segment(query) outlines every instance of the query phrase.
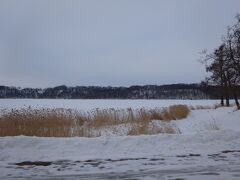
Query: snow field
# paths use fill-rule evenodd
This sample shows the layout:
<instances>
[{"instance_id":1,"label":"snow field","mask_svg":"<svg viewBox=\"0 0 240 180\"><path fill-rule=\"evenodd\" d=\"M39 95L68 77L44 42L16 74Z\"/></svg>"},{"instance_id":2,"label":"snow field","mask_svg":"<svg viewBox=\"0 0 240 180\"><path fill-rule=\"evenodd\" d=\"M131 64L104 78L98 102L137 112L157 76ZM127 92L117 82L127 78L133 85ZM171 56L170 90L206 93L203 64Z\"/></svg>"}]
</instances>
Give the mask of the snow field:
<instances>
[{"instance_id":1,"label":"snow field","mask_svg":"<svg viewBox=\"0 0 240 180\"><path fill-rule=\"evenodd\" d=\"M0 178L3 179L14 177L43 177L86 174L86 179L91 178L90 174L101 173L109 173L111 172L128 174L128 172L136 172L141 175L142 172L170 170L176 172L186 171L193 172L199 171L208 172L216 172L214 176L198 175L194 176L200 178L206 177L229 179L235 179L239 178L240 163L240 111L236 111L235 107L222 108L202 109L192 110L186 119L170 122L182 133L172 134L142 135L138 136L114 136L107 128L101 137L91 138L76 137L64 138L28 137L24 136L10 137L0 137ZM87 100L84 105L86 111L95 107L103 107L126 108L132 105L136 108L143 107L143 101L120 100L118 105L116 100L110 101L111 105L102 102ZM29 166L23 167L18 167L14 164L25 161L49 161L54 163L46 167ZM150 108L162 106L177 104L185 104L181 101L171 101L169 100L165 102L161 101L154 101L146 102L146 107ZM217 101L210 101L185 101L186 105L214 106ZM8 102L5 102L5 108L12 108L21 107L23 99L21 103L12 104ZM63 106L66 107L76 107L80 108L80 104L70 103ZM185 174L182 177L193 178L193 174ZM55 107L62 107L58 105L49 103L49 106ZM126 128L118 126L118 130L122 128L123 134ZM34 102L39 107L40 102ZM31 103L25 102L27 106ZM4 107L2 103L0 107ZM181 177L178 173L177 177ZM148 177L142 179L150 178Z\"/></svg>"}]
</instances>

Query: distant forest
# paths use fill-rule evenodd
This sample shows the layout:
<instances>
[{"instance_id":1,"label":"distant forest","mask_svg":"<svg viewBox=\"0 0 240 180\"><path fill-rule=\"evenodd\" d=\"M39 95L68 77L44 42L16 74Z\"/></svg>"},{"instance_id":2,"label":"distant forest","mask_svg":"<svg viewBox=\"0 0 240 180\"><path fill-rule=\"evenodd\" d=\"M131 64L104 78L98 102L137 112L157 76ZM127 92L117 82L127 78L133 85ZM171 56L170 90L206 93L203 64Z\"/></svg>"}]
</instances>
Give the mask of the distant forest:
<instances>
[{"instance_id":1,"label":"distant forest","mask_svg":"<svg viewBox=\"0 0 240 180\"><path fill-rule=\"evenodd\" d=\"M39 88L22 88L16 87L0 86L0 98L31 98L42 99L46 98L51 99L219 99L221 96L218 86L207 86L203 83L204 84L180 84L160 85L162 86L154 85L137 86L123 87L116 87L84 86L68 87L63 85L51 88L47 88L43 89Z\"/></svg>"}]
</instances>

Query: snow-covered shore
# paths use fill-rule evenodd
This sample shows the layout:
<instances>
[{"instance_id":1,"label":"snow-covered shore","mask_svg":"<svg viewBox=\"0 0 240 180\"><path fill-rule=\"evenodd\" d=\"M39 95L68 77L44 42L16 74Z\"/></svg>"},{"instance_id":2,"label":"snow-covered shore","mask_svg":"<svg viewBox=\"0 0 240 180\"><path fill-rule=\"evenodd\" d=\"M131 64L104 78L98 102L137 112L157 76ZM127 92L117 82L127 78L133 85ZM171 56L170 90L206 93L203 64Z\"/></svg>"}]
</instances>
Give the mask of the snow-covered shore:
<instances>
[{"instance_id":1,"label":"snow-covered shore","mask_svg":"<svg viewBox=\"0 0 240 180\"><path fill-rule=\"evenodd\" d=\"M67 175L86 175L85 179L91 178L85 174L123 173L127 174L130 172L138 172L139 176L143 172L155 171L159 173L163 171L175 170L174 172L186 171L193 172L200 171L205 173L211 169L214 173L207 178L214 179L216 174L218 178L229 179L236 179L240 177L240 173L235 173L240 170L240 111L236 111L234 107L225 107L214 109L206 109L192 110L188 117L182 120L172 121L176 126L180 130L181 134L164 134L152 135L130 136L113 136L109 133L96 138L79 138L81 137L65 138L27 137L26 136L10 137L0 137L0 179L23 178L37 179L64 176L68 179ZM31 162L49 162L49 166L19 166L15 164L26 161ZM174 177L187 177L186 173L183 175L177 175ZM143 176L145 180L154 175L151 175ZM101 175L94 179L100 179ZM197 175L193 177L199 177L199 173ZM151 179L160 179L158 177ZM205 105L210 105L205 102Z\"/></svg>"}]
</instances>

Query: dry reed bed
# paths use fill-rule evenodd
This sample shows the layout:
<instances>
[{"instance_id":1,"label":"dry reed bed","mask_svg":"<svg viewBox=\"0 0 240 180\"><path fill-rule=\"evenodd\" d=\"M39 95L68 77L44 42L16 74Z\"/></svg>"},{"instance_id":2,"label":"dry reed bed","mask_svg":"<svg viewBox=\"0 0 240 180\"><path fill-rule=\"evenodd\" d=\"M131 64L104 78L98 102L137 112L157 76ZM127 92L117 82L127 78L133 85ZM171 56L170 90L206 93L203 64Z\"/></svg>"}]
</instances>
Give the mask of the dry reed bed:
<instances>
[{"instance_id":1,"label":"dry reed bed","mask_svg":"<svg viewBox=\"0 0 240 180\"><path fill-rule=\"evenodd\" d=\"M179 133L178 128L171 126L169 122L163 127L156 127L152 122L156 120L167 122L174 120L186 118L190 111L188 107L184 105L175 105L167 108L151 109L147 109L143 108L134 110L130 108L126 109L96 109L92 111L84 112L67 109L48 109L44 108L40 109L25 108L21 109L13 109L10 111L6 111L2 110L0 118L0 136L16 136L20 135L46 137L71 137L75 136L84 137L89 137L100 136L102 133L94 134L94 131L99 130L102 128L111 127L123 124L130 124L129 132L128 130L127 135L153 134L162 133Z\"/></svg>"}]
</instances>

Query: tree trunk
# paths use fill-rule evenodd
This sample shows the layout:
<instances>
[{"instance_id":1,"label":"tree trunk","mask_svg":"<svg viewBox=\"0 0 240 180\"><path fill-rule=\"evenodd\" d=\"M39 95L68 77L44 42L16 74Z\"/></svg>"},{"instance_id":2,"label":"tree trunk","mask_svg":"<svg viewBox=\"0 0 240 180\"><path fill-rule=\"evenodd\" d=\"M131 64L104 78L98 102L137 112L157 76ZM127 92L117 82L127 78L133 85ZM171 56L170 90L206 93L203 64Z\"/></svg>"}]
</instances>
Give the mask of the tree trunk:
<instances>
[{"instance_id":1,"label":"tree trunk","mask_svg":"<svg viewBox=\"0 0 240 180\"><path fill-rule=\"evenodd\" d=\"M240 105L238 100L238 96L236 87L233 87L233 91L232 89L234 98L237 108L240 109Z\"/></svg>"},{"instance_id":2,"label":"tree trunk","mask_svg":"<svg viewBox=\"0 0 240 180\"><path fill-rule=\"evenodd\" d=\"M236 105L238 109L240 108L238 99L236 85L235 86L236 82L235 84L236 80L235 81L232 86L231 80L228 79L228 84L231 92L235 101Z\"/></svg>"},{"instance_id":3,"label":"tree trunk","mask_svg":"<svg viewBox=\"0 0 240 180\"><path fill-rule=\"evenodd\" d=\"M224 74L224 79L223 77L224 81L224 91L226 102L226 106L229 107L230 106L229 97L229 90L228 83L225 73Z\"/></svg>"},{"instance_id":4,"label":"tree trunk","mask_svg":"<svg viewBox=\"0 0 240 180\"><path fill-rule=\"evenodd\" d=\"M221 106L224 106L224 98L221 94Z\"/></svg>"},{"instance_id":5,"label":"tree trunk","mask_svg":"<svg viewBox=\"0 0 240 180\"><path fill-rule=\"evenodd\" d=\"M220 88L221 94L221 106L224 106L224 89L223 76L221 72L221 88L220 86L221 90Z\"/></svg>"}]
</instances>

